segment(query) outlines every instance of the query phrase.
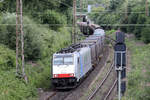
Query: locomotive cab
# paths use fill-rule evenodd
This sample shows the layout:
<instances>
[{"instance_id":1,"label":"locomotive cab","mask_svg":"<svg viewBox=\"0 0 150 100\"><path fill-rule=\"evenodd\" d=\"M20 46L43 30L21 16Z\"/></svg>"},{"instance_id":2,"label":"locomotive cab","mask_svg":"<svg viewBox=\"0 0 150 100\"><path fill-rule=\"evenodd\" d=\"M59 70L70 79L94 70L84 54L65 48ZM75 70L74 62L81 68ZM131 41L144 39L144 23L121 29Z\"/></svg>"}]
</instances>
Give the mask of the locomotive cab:
<instances>
[{"instance_id":1,"label":"locomotive cab","mask_svg":"<svg viewBox=\"0 0 150 100\"><path fill-rule=\"evenodd\" d=\"M59 88L63 89L61 88L73 88L71 87L75 86L76 82L75 73L75 58L74 54L54 54L53 58L52 73L53 77L52 75L52 83L55 87L59 89Z\"/></svg>"},{"instance_id":2,"label":"locomotive cab","mask_svg":"<svg viewBox=\"0 0 150 100\"><path fill-rule=\"evenodd\" d=\"M81 80L82 79L84 78L89 71L91 68L92 70L91 59L91 49L88 47L84 47L79 49L74 52L70 53L55 53L53 56L52 74L52 83L56 89L68 89L75 88Z\"/></svg>"}]
</instances>

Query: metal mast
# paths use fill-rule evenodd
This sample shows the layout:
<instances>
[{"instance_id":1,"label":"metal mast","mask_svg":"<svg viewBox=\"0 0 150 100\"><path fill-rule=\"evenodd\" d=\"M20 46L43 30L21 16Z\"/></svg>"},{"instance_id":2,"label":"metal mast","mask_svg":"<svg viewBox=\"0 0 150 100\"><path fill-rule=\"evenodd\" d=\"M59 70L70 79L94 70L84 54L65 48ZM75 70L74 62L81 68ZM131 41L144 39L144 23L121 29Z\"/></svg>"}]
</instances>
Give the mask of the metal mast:
<instances>
[{"instance_id":1,"label":"metal mast","mask_svg":"<svg viewBox=\"0 0 150 100\"><path fill-rule=\"evenodd\" d=\"M145 6L146 16L149 16L149 11L148 0L145 0Z\"/></svg>"},{"instance_id":2,"label":"metal mast","mask_svg":"<svg viewBox=\"0 0 150 100\"><path fill-rule=\"evenodd\" d=\"M126 12L125 10L126 14L125 12L125 18L128 18L128 0L126 0Z\"/></svg>"},{"instance_id":3,"label":"metal mast","mask_svg":"<svg viewBox=\"0 0 150 100\"><path fill-rule=\"evenodd\" d=\"M22 71L23 77L25 77L25 73L24 64L24 36L23 27L23 23L22 10L22 0L20 0L20 20L21 26L20 24L21 28L20 26L21 34L21 49L22 63Z\"/></svg>"},{"instance_id":4,"label":"metal mast","mask_svg":"<svg viewBox=\"0 0 150 100\"><path fill-rule=\"evenodd\" d=\"M19 37L18 30L18 19L19 21L18 14L19 6L19 2L20 1L16 0L16 75L17 75L19 71L18 66L18 48L19 40L18 35Z\"/></svg>"},{"instance_id":5,"label":"metal mast","mask_svg":"<svg viewBox=\"0 0 150 100\"><path fill-rule=\"evenodd\" d=\"M73 0L73 41L75 45L76 42L76 0Z\"/></svg>"},{"instance_id":6,"label":"metal mast","mask_svg":"<svg viewBox=\"0 0 150 100\"><path fill-rule=\"evenodd\" d=\"M24 80L25 78L26 84L27 82L27 77L25 73L24 60L24 36L23 27L23 23L22 8L22 0L18 0L20 1L16 0L16 73L18 73L18 68L19 70L18 64L19 66L18 62L19 56L18 58L19 54L19 38L17 38L21 35L21 53L22 67L22 73ZM19 15L18 17L18 13L19 11ZM20 32L21 34L18 33Z\"/></svg>"},{"instance_id":7,"label":"metal mast","mask_svg":"<svg viewBox=\"0 0 150 100\"><path fill-rule=\"evenodd\" d=\"M82 17L82 0L80 0L80 17Z\"/></svg>"}]
</instances>

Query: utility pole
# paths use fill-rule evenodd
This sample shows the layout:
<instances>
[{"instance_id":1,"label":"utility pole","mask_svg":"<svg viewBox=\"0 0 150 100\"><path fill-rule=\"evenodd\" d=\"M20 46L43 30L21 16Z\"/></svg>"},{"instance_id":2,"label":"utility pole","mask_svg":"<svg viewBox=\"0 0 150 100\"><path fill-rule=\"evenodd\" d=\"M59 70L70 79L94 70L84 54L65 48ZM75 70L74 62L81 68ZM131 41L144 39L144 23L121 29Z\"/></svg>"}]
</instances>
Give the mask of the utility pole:
<instances>
[{"instance_id":1,"label":"utility pole","mask_svg":"<svg viewBox=\"0 0 150 100\"><path fill-rule=\"evenodd\" d=\"M19 2L20 1L16 0L16 75L17 75L19 71L18 66L19 65L18 62L18 46L19 40L18 35L19 37L18 30L18 19L19 21L18 14L19 6Z\"/></svg>"},{"instance_id":2,"label":"utility pole","mask_svg":"<svg viewBox=\"0 0 150 100\"><path fill-rule=\"evenodd\" d=\"M76 0L73 0L73 42L75 45L76 41Z\"/></svg>"},{"instance_id":3,"label":"utility pole","mask_svg":"<svg viewBox=\"0 0 150 100\"><path fill-rule=\"evenodd\" d=\"M145 8L146 16L149 16L149 11L148 0L145 0Z\"/></svg>"},{"instance_id":4,"label":"utility pole","mask_svg":"<svg viewBox=\"0 0 150 100\"><path fill-rule=\"evenodd\" d=\"M21 53L22 67L22 73L23 77L27 84L27 77L25 73L24 60L24 39L23 24L23 20L22 11L23 13L22 8L22 0L16 0L16 73L18 73L19 66L17 65L19 65L18 62L19 56L18 58L19 54L19 38L18 38L21 34ZM19 11L19 15L18 17L18 13Z\"/></svg>"},{"instance_id":5,"label":"utility pole","mask_svg":"<svg viewBox=\"0 0 150 100\"><path fill-rule=\"evenodd\" d=\"M82 0L80 0L80 14L81 12L80 16L82 19L82 12L81 14L82 10Z\"/></svg>"},{"instance_id":6,"label":"utility pole","mask_svg":"<svg viewBox=\"0 0 150 100\"><path fill-rule=\"evenodd\" d=\"M125 13L126 11L125 16L126 20L128 17L128 0L126 0L126 10Z\"/></svg>"},{"instance_id":7,"label":"utility pole","mask_svg":"<svg viewBox=\"0 0 150 100\"><path fill-rule=\"evenodd\" d=\"M20 24L21 28L20 26L21 34L21 48L22 62L22 70L23 78L24 76L26 83L27 81L25 73L24 62L24 36L23 27L23 23L22 10L22 0L20 0L20 20L21 26Z\"/></svg>"}]
</instances>

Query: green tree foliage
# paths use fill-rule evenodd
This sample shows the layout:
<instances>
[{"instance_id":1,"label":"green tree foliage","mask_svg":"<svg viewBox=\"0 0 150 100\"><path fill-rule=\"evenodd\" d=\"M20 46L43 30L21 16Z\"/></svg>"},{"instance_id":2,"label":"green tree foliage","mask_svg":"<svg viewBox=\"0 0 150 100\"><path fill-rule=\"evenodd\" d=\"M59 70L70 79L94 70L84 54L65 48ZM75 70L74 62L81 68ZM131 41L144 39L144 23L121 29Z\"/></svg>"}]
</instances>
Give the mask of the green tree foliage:
<instances>
[{"instance_id":1,"label":"green tree foliage","mask_svg":"<svg viewBox=\"0 0 150 100\"><path fill-rule=\"evenodd\" d=\"M67 8L68 10L69 5L71 8L72 4L72 1L70 0L68 3L68 0L57 0L59 1L53 0L41 0L43 1L39 0L23 0L23 9L25 12L26 13L33 12L31 13L39 12L43 12L45 10L52 9L56 9L62 11L66 11ZM0 10L3 12L7 12L7 11L11 12L15 12L16 11L16 7L14 6L16 6L16 2L11 2L11 0L4 0L1 4L0 2L1 7L0 5ZM61 9L58 9L59 8Z\"/></svg>"},{"instance_id":2,"label":"green tree foliage","mask_svg":"<svg viewBox=\"0 0 150 100\"><path fill-rule=\"evenodd\" d=\"M141 33L142 35L142 40L146 43L150 43L150 28L148 27L144 27L146 28L143 28Z\"/></svg>"},{"instance_id":3,"label":"green tree foliage","mask_svg":"<svg viewBox=\"0 0 150 100\"><path fill-rule=\"evenodd\" d=\"M144 27L140 27L136 26L134 29L134 33L137 38L140 39L141 38L142 30ZM145 24L145 23L147 19L147 17L143 14L142 14L138 16L137 20L137 24Z\"/></svg>"},{"instance_id":4,"label":"green tree foliage","mask_svg":"<svg viewBox=\"0 0 150 100\"><path fill-rule=\"evenodd\" d=\"M0 90L0 100L25 100L23 99L32 100L37 100L37 89L35 88L49 88L51 87L50 82L51 59L53 53L70 44L70 39L69 28L60 28L59 27L58 32L50 30L46 27L39 25L38 25L33 21L27 17L24 17L24 24L25 44L25 55L27 60L28 60L25 64L26 73L30 82L27 84L21 79L16 78L14 69L15 67L15 25L13 25L15 22L15 14L5 14L5 19L4 16L2 21L1 19L1 23L7 23L1 28L0 26L0 33L1 37L0 41L1 43L6 45L7 46L1 45L0 46L0 66L1 64L0 71L0 75L1 73L0 80L0 85L1 83ZM14 50L11 50L6 47L8 47Z\"/></svg>"},{"instance_id":5,"label":"green tree foliage","mask_svg":"<svg viewBox=\"0 0 150 100\"><path fill-rule=\"evenodd\" d=\"M110 9L106 9L108 8L104 6L105 7L100 6L102 10L98 10L96 11L100 13L94 14L96 13L91 13L90 18L95 21L98 25L104 24L104 28L106 29L110 29L114 28L117 29L119 27L122 31L135 34L136 38L144 40L145 43L149 43L150 39L150 38L146 38L150 36L150 34L147 33L148 31L146 25L143 24L149 24L148 21L150 18L150 17L145 15L145 0L144 2L141 0L136 1L128 0L128 3L122 0L111 0L108 7ZM115 27L114 25L116 24L120 24L124 25L122 26ZM128 15L126 18L126 7L128 7L128 11L127 15ZM128 24L129 24L129 26L125 26ZM93 12L95 9L94 7ZM104 0L103 3L105 3ZM142 33L145 32L147 32L146 33ZM150 8L149 9L150 11Z\"/></svg>"},{"instance_id":6,"label":"green tree foliage","mask_svg":"<svg viewBox=\"0 0 150 100\"><path fill-rule=\"evenodd\" d=\"M52 54L70 44L70 33L71 31L69 27L65 27L67 23L71 24L72 22L72 18L71 20L72 12L71 14L72 8L69 6L72 6L72 0L36 0L23 0L23 26L25 45L24 50L25 48L25 59L26 57L25 66L25 71L28 78L28 84L25 84L24 80L15 76L16 71L15 70L15 59L16 61L15 54L15 50L16 44L15 46L16 38L16 17L15 13L16 9L16 2L14 2L10 0L4 0L4 2L0 3L0 59L0 100L36 100L38 99L37 88L46 88L46 89L51 87L50 83L50 79L51 75L50 72L51 68L51 64ZM57 26L53 27L46 25L47 24L62 24L61 26ZM21 65L19 60L19 67L21 71L20 65ZM20 38L19 36L19 40L20 42Z\"/></svg>"},{"instance_id":7,"label":"green tree foliage","mask_svg":"<svg viewBox=\"0 0 150 100\"><path fill-rule=\"evenodd\" d=\"M63 27L66 23L67 25L66 21L66 17L63 15L52 10L46 10L41 18L43 23L44 24L48 24L50 28L54 30L58 30L58 28Z\"/></svg>"},{"instance_id":8,"label":"green tree foliage","mask_svg":"<svg viewBox=\"0 0 150 100\"><path fill-rule=\"evenodd\" d=\"M54 32L56 31L49 30L40 25L38 25L30 19L28 17L24 17L24 21L23 19L24 25L24 31L25 47L24 46L25 52L25 58L28 60L35 60L43 58L46 56L51 56L48 54L52 54L52 52L51 48L54 41L54 38L55 34L58 34L59 36L59 32L58 33ZM3 18L0 22L0 24L4 24L0 27L0 35L1 35L0 39L0 43L7 45L8 45L8 47L14 50L15 50L16 40L16 25L15 27L16 18L15 14L5 14ZM61 32L63 33L60 34L67 34L69 35L68 31L63 30L63 31L67 32L65 33L59 30Z\"/></svg>"},{"instance_id":9,"label":"green tree foliage","mask_svg":"<svg viewBox=\"0 0 150 100\"><path fill-rule=\"evenodd\" d=\"M66 16L68 20L68 23L71 23L71 15L67 13L71 13L72 9L72 2L73 4L72 0L67 1L69 0L23 0L23 14L31 17L35 20L39 22L39 23L43 23L41 19L41 16L45 16L43 15L48 16L43 12L46 12L48 10L54 10L59 13L63 14L63 16ZM11 0L5 0L1 3L0 4L0 12L7 13L5 12L15 13L16 11L16 2L12 2Z\"/></svg>"},{"instance_id":10,"label":"green tree foliage","mask_svg":"<svg viewBox=\"0 0 150 100\"><path fill-rule=\"evenodd\" d=\"M120 0L110 0L110 2L109 9L112 10L116 10L116 9L120 3Z\"/></svg>"},{"instance_id":11,"label":"green tree foliage","mask_svg":"<svg viewBox=\"0 0 150 100\"><path fill-rule=\"evenodd\" d=\"M42 41L43 43L42 37L46 34L47 34L47 38L48 36L50 40L51 38L51 37L48 31L45 31L45 29L38 28L38 27L33 21L26 17L24 17L24 29L25 37L24 35L25 41L25 57L28 59L36 59L41 58L43 49ZM15 49L16 41L15 43L16 37L16 28L15 24L16 20L16 16L13 14L5 14L3 18L0 23L4 25L1 27L0 28L0 35L1 33L0 42L2 43L9 46L9 48L13 49L14 51ZM43 33L44 35L42 35Z\"/></svg>"}]
</instances>

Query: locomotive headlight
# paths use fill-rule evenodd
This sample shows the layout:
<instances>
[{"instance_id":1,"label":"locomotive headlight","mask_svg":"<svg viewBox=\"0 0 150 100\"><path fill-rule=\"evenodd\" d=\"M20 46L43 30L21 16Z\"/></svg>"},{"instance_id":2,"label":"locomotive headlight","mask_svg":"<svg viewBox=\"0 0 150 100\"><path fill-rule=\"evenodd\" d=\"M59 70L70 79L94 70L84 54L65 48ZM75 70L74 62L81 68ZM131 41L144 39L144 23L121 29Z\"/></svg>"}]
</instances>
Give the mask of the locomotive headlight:
<instances>
[{"instance_id":1,"label":"locomotive headlight","mask_svg":"<svg viewBox=\"0 0 150 100\"><path fill-rule=\"evenodd\" d=\"M72 77L75 75L73 73L69 75Z\"/></svg>"},{"instance_id":2,"label":"locomotive headlight","mask_svg":"<svg viewBox=\"0 0 150 100\"><path fill-rule=\"evenodd\" d=\"M58 77L58 74L54 74L54 78Z\"/></svg>"}]
</instances>

